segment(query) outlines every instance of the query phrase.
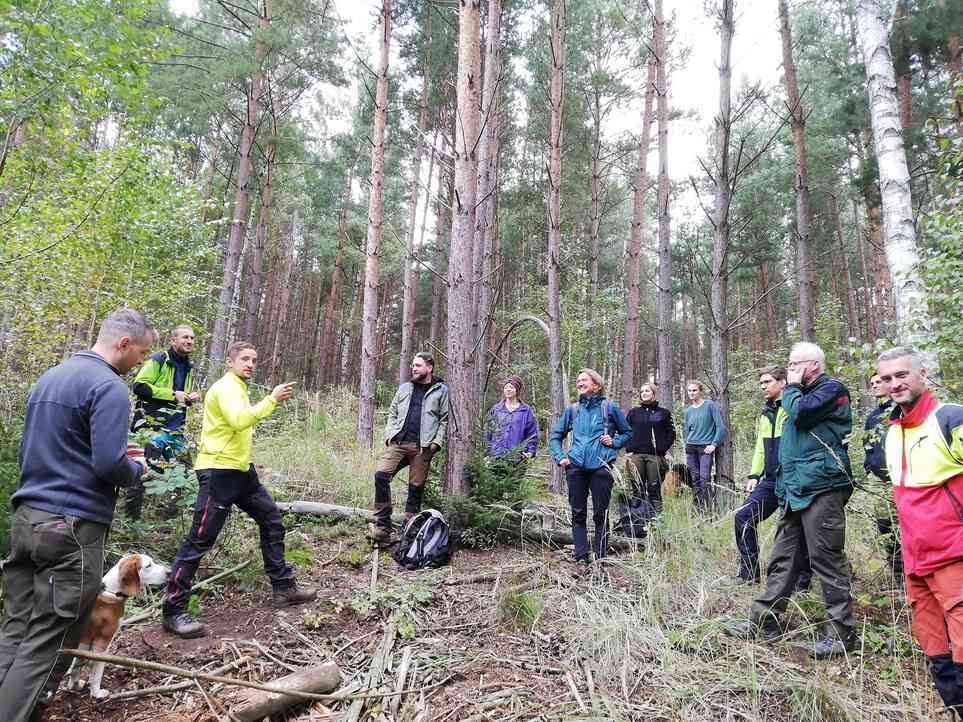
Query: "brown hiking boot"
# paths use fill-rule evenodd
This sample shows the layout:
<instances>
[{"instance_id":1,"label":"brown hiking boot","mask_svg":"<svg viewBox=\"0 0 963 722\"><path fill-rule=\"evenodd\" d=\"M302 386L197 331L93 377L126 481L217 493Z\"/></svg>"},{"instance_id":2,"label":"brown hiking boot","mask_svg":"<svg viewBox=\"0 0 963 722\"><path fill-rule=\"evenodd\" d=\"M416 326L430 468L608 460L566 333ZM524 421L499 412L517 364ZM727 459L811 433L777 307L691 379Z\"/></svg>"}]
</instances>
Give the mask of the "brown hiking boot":
<instances>
[{"instance_id":1,"label":"brown hiking boot","mask_svg":"<svg viewBox=\"0 0 963 722\"><path fill-rule=\"evenodd\" d=\"M368 537L374 544L389 544L391 541L391 528L377 523L372 523L368 525Z\"/></svg>"},{"instance_id":2,"label":"brown hiking boot","mask_svg":"<svg viewBox=\"0 0 963 722\"><path fill-rule=\"evenodd\" d=\"M276 609L299 604L314 600L317 595L317 591L312 588L294 586L273 591L272 604Z\"/></svg>"}]
</instances>

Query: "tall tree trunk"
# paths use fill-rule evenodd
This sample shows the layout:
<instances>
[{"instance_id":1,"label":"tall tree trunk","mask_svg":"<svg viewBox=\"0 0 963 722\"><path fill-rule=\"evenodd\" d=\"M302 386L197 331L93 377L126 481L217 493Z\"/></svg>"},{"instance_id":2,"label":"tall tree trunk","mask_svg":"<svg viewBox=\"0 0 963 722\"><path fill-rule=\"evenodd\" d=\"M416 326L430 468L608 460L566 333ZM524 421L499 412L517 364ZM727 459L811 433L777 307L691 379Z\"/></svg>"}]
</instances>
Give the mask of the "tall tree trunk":
<instances>
[{"instance_id":1,"label":"tall tree trunk","mask_svg":"<svg viewBox=\"0 0 963 722\"><path fill-rule=\"evenodd\" d=\"M813 275L810 237L811 207L805 139L805 117L802 107L792 49L792 39L788 13L787 0L778 0L784 72L795 158L796 231L797 269L797 283L799 306L799 321L802 341L815 342L813 285L812 280Z\"/></svg>"},{"instance_id":2,"label":"tall tree trunk","mask_svg":"<svg viewBox=\"0 0 963 722\"><path fill-rule=\"evenodd\" d=\"M586 321L587 327L594 330L596 326L596 312L599 289L599 265L602 188L601 165L601 128L602 118L600 90L596 86L593 90L591 101L592 131L592 152L590 168L590 192L591 198L589 232L590 236L589 251L589 294L586 305ZM598 360L597 343L591 343L588 349L588 367L596 368Z\"/></svg>"},{"instance_id":3,"label":"tall tree trunk","mask_svg":"<svg viewBox=\"0 0 963 722\"><path fill-rule=\"evenodd\" d=\"M648 71L637 166L634 182L632 220L626 261L627 269L627 308L623 354L625 358L625 366L622 378L620 405L625 409L631 408L635 383L634 372L637 366L638 344L638 324L640 293L641 240L645 223L645 195L649 185L647 169L656 78L656 55L651 53L648 60Z\"/></svg>"},{"instance_id":4,"label":"tall tree trunk","mask_svg":"<svg viewBox=\"0 0 963 722\"><path fill-rule=\"evenodd\" d=\"M317 377L318 386L336 382L338 377L336 365L336 353L339 347L335 340L335 309L340 300L344 268L344 245L347 238L347 222L353 179L353 166L347 176L341 204L335 260L331 278L330 290L325 307L323 325L320 338L319 357L319 367Z\"/></svg>"},{"instance_id":5,"label":"tall tree trunk","mask_svg":"<svg viewBox=\"0 0 963 722\"><path fill-rule=\"evenodd\" d=\"M380 271L380 246L382 226L382 201L384 173L385 132L388 97L388 76L390 49L392 0L382 0L381 22L382 28L374 116L368 224L365 252L366 257L362 329L360 380L360 396L357 429L357 444L370 447L373 440L374 408L376 392L378 291Z\"/></svg>"},{"instance_id":6,"label":"tall tree trunk","mask_svg":"<svg viewBox=\"0 0 963 722\"><path fill-rule=\"evenodd\" d=\"M262 292L263 261L272 206L273 184L273 168L277 155L276 127L273 136L274 141L267 148L264 185L261 190L258 218L248 274L248 283L246 301L246 314L242 334L242 339L251 341L255 335Z\"/></svg>"},{"instance_id":7,"label":"tall tree trunk","mask_svg":"<svg viewBox=\"0 0 963 722\"><path fill-rule=\"evenodd\" d=\"M201 217L201 225L207 222L209 216L210 206L210 201L213 195L214 184L219 156L222 144L222 140L219 136L214 143L208 169L208 175L205 184L205 188L202 197L203 203Z\"/></svg>"},{"instance_id":8,"label":"tall tree trunk","mask_svg":"<svg viewBox=\"0 0 963 722\"><path fill-rule=\"evenodd\" d=\"M353 274L353 282L351 286L351 303L346 323L342 323L343 337L343 347L341 351L340 371L339 384L354 388L355 372L354 372L360 349L360 321L359 316L361 311L364 284L363 269L359 266Z\"/></svg>"},{"instance_id":9,"label":"tall tree trunk","mask_svg":"<svg viewBox=\"0 0 963 722\"><path fill-rule=\"evenodd\" d=\"M237 188L234 205L232 222L228 239L218 303L218 311L214 325L210 354L211 368L217 369L222 365L228 340L228 332L233 314L232 302L247 226L252 160L251 154L258 125L258 111L264 80L262 64L267 53L267 46L263 39L270 24L270 0L264 0L258 22L259 31L255 45L255 66L247 94L245 119L239 144L239 158Z\"/></svg>"},{"instance_id":10,"label":"tall tree trunk","mask_svg":"<svg viewBox=\"0 0 963 722\"><path fill-rule=\"evenodd\" d=\"M733 170L730 165L730 142L732 126L731 101L731 48L734 31L734 0L721 0L721 47L719 67L719 111L715 121L716 126L715 199L713 217L714 230L709 314L711 318L709 333L710 347L710 374L712 385L717 393L723 420L727 428L732 429L729 419L728 328L728 258L730 239L730 213ZM731 433L717 450L718 476L728 487L733 478Z\"/></svg>"},{"instance_id":11,"label":"tall tree trunk","mask_svg":"<svg viewBox=\"0 0 963 722\"><path fill-rule=\"evenodd\" d=\"M672 342L672 319L673 315L669 195L668 156L668 127L669 119L667 97L667 51L665 33L665 23L662 0L656 0L655 7L654 41L657 64L656 69L659 161L659 172L657 202L659 264L657 274L657 321L658 381L660 393L666 404L671 404L672 394L671 386L674 375L674 346Z\"/></svg>"},{"instance_id":12,"label":"tall tree trunk","mask_svg":"<svg viewBox=\"0 0 963 722\"><path fill-rule=\"evenodd\" d=\"M275 326L270 330L273 340L269 376L271 386L280 383L280 376L283 364L284 338L285 319L287 318L291 292L291 279L295 254L295 237L298 221L297 214L291 221L285 224L281 232L282 241L279 250L279 272L277 282L277 291L278 295L274 314Z\"/></svg>"},{"instance_id":13,"label":"tall tree trunk","mask_svg":"<svg viewBox=\"0 0 963 722\"><path fill-rule=\"evenodd\" d=\"M451 399L450 410L448 460L448 492L456 496L468 495L469 482L464 472L469 456L476 412L473 390L474 378L472 325L473 305L472 287L473 273L473 253L477 192L477 159L476 152L480 123L480 0L462 0L459 15L459 30L454 180L453 217L449 257L448 344L448 365L447 373Z\"/></svg>"},{"instance_id":14,"label":"tall tree trunk","mask_svg":"<svg viewBox=\"0 0 963 722\"><path fill-rule=\"evenodd\" d=\"M865 240L861 231L857 228L857 239L862 279L863 299L867 333L867 340L873 345L877 338L877 329L875 317L875 310L873 306L865 247Z\"/></svg>"},{"instance_id":15,"label":"tall tree trunk","mask_svg":"<svg viewBox=\"0 0 963 722\"><path fill-rule=\"evenodd\" d=\"M842 223L837 201L834 195L828 195L829 209L835 229L839 251L839 256L842 263L842 271L846 294L845 301L849 328L848 336L858 338L862 336L856 305L854 290L849 261L849 256L845 244Z\"/></svg>"},{"instance_id":16,"label":"tall tree trunk","mask_svg":"<svg viewBox=\"0 0 963 722\"><path fill-rule=\"evenodd\" d=\"M482 112L482 131L479 148L477 192L478 202L474 243L475 269L478 276L474 293L476 304L475 315L477 319L474 394L480 404L482 399L484 380L488 362L489 319L491 314L492 284L492 251L494 211L498 191L497 176L497 167L499 156L499 104L503 80L501 38L501 0L488 0Z\"/></svg>"},{"instance_id":17,"label":"tall tree trunk","mask_svg":"<svg viewBox=\"0 0 963 722\"><path fill-rule=\"evenodd\" d=\"M446 290L445 277L447 270L444 262L448 243L446 235L446 231L450 230L452 222L450 211L446 214L446 209L451 209L453 201L453 185L449 180L451 175L441 168L438 175L438 183L436 199L435 232L435 242L432 266L434 271L432 286L432 301L429 330L430 343L435 347L441 347L443 312L443 305ZM447 186L447 198L443 201L443 190Z\"/></svg>"},{"instance_id":18,"label":"tall tree trunk","mask_svg":"<svg viewBox=\"0 0 963 722\"><path fill-rule=\"evenodd\" d=\"M406 256L405 260L401 344L399 364L399 384L410 379L410 370L415 342L415 323L418 277L418 269L415 257L415 239L422 159L424 152L428 121L429 78L431 73L431 18L432 12L430 6L426 13L426 50L423 69L417 144L412 166L412 175L409 188L409 223L406 241ZM429 173L428 190L425 200L426 206L430 201L430 191L431 179Z\"/></svg>"},{"instance_id":19,"label":"tall tree trunk","mask_svg":"<svg viewBox=\"0 0 963 722\"><path fill-rule=\"evenodd\" d=\"M551 43L550 126L548 142L548 219L549 223L548 244L548 288L549 366L551 385L551 411L550 426L554 426L564 409L567 390L562 388L561 320L560 295L561 213L561 156L566 17L566 0L554 0L551 18Z\"/></svg>"},{"instance_id":20,"label":"tall tree trunk","mask_svg":"<svg viewBox=\"0 0 963 722\"><path fill-rule=\"evenodd\" d=\"M894 91L894 71L880 5L877 0L859 0L857 7L859 34L866 73L874 141L878 163L883 212L883 225L886 254L892 280L898 336L901 342L917 344L925 341L930 324L925 292L919 275L920 258L917 246L911 196L910 177L903 146L897 101ZM935 371L938 360L934 352L927 361Z\"/></svg>"}]
</instances>

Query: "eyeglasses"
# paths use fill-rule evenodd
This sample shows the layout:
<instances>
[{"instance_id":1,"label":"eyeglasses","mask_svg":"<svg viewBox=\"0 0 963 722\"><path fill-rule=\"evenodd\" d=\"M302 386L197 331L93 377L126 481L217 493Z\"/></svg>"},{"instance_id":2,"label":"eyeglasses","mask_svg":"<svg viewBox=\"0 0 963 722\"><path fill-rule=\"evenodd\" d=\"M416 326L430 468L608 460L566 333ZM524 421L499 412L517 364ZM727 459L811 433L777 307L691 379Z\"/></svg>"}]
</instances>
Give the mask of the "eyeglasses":
<instances>
[{"instance_id":1,"label":"eyeglasses","mask_svg":"<svg viewBox=\"0 0 963 722\"><path fill-rule=\"evenodd\" d=\"M786 367L793 368L809 363L815 363L815 360L811 359L807 359L809 360L789 361Z\"/></svg>"}]
</instances>

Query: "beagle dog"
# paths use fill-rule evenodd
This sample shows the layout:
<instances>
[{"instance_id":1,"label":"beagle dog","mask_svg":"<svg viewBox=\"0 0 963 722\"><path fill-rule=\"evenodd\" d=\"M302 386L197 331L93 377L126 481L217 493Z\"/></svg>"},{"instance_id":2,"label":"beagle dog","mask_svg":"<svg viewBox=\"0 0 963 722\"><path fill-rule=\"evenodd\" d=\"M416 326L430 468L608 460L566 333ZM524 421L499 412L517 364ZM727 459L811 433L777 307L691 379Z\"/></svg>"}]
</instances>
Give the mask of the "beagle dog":
<instances>
[{"instance_id":1,"label":"beagle dog","mask_svg":"<svg viewBox=\"0 0 963 722\"><path fill-rule=\"evenodd\" d=\"M137 595L144 586L166 584L171 570L145 554L132 553L124 556L103 576L103 588L97 598L77 649L106 652L119 627L127 599ZM103 662L94 662L88 680L88 685L92 698L100 700L106 698L110 693L100 687L105 665ZM81 660L75 659L67 676L67 689L78 692L84 686L80 678Z\"/></svg>"}]
</instances>

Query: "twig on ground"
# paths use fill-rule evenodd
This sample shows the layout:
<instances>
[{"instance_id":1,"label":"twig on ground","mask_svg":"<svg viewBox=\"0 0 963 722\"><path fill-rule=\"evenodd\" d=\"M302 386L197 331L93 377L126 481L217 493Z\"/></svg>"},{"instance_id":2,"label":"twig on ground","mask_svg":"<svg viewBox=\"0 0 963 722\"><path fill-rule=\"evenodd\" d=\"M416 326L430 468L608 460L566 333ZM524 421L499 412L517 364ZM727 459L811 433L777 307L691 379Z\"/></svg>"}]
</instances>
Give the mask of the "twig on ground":
<instances>
[{"instance_id":1,"label":"twig on ground","mask_svg":"<svg viewBox=\"0 0 963 722\"><path fill-rule=\"evenodd\" d=\"M392 698L389 707L392 715L396 716L402 700L402 696L400 693L404 688L412 658L412 647L406 646L402 652L402 658L397 673L395 687L396 696Z\"/></svg>"},{"instance_id":2,"label":"twig on ground","mask_svg":"<svg viewBox=\"0 0 963 722\"><path fill-rule=\"evenodd\" d=\"M578 704L581 711L584 712L588 710L577 688L571 672L566 672L565 677L570 689Z\"/></svg>"},{"instance_id":3,"label":"twig on ground","mask_svg":"<svg viewBox=\"0 0 963 722\"><path fill-rule=\"evenodd\" d=\"M193 680L173 684L126 691L116 694L110 695L110 701L117 701L137 698L155 694L166 694L189 688L193 685ZM243 656L233 662L221 666L210 671L211 675L221 675L236 668L243 666L252 659L248 656Z\"/></svg>"}]
</instances>

